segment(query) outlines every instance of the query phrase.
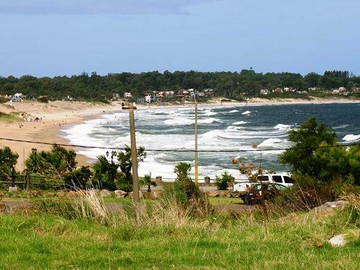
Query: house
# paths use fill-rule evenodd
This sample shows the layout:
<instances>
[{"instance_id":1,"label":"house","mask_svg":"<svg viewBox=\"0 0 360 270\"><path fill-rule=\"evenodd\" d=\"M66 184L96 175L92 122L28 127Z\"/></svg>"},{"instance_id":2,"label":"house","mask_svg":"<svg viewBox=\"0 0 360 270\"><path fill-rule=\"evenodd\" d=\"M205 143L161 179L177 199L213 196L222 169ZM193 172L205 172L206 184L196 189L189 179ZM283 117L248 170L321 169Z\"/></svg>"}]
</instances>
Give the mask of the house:
<instances>
[{"instance_id":1,"label":"house","mask_svg":"<svg viewBox=\"0 0 360 270\"><path fill-rule=\"evenodd\" d=\"M129 92L125 92L124 94L124 98L132 98L132 94Z\"/></svg>"},{"instance_id":2,"label":"house","mask_svg":"<svg viewBox=\"0 0 360 270\"><path fill-rule=\"evenodd\" d=\"M260 95L266 95L270 94L270 91L267 89L261 89L260 91Z\"/></svg>"},{"instance_id":3,"label":"house","mask_svg":"<svg viewBox=\"0 0 360 270\"><path fill-rule=\"evenodd\" d=\"M147 103L151 103L152 102L152 98L151 95L146 95L145 98L145 102Z\"/></svg>"},{"instance_id":4,"label":"house","mask_svg":"<svg viewBox=\"0 0 360 270\"><path fill-rule=\"evenodd\" d=\"M277 88L272 91L272 92L276 94L280 94L284 92L283 91L281 88Z\"/></svg>"},{"instance_id":5,"label":"house","mask_svg":"<svg viewBox=\"0 0 360 270\"><path fill-rule=\"evenodd\" d=\"M24 95L21 93L17 93L13 95L10 99L11 102L22 102L24 98Z\"/></svg>"}]
</instances>

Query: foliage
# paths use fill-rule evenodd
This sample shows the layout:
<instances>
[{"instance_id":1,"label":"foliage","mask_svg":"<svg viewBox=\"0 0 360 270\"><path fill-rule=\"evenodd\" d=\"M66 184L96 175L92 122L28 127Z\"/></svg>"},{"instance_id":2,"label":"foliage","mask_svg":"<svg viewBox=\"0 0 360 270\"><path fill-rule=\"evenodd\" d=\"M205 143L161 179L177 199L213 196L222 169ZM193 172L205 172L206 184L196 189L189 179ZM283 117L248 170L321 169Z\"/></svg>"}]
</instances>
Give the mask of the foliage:
<instances>
[{"instance_id":1,"label":"foliage","mask_svg":"<svg viewBox=\"0 0 360 270\"><path fill-rule=\"evenodd\" d=\"M93 183L100 186L101 188L105 188L110 190L114 190L117 188L126 191L132 191L132 176L131 171L132 167L131 160L131 150L129 146L125 146L125 150L118 152L112 151L110 161L104 156L99 156L97 162L93 166L94 172ZM137 153L138 162L142 162L146 157L146 153L144 147L140 147ZM113 160L116 158L118 160Z\"/></svg>"},{"instance_id":2,"label":"foliage","mask_svg":"<svg viewBox=\"0 0 360 270\"><path fill-rule=\"evenodd\" d=\"M8 181L15 178L16 177L15 166L17 162L18 157L19 157L17 153L12 152L10 148L9 147L5 147L1 149L0 150L0 180L4 181Z\"/></svg>"},{"instance_id":3,"label":"foliage","mask_svg":"<svg viewBox=\"0 0 360 270\"><path fill-rule=\"evenodd\" d=\"M312 177L318 177L322 168L320 166L319 161L315 154L319 149L319 147L334 146L336 142L336 134L325 125L321 124L318 124L315 118L310 118L309 120L301 124L300 128L296 130L289 130L289 140L294 144L278 158L282 164L288 164L292 166L293 172L308 175Z\"/></svg>"},{"instance_id":4,"label":"foliage","mask_svg":"<svg viewBox=\"0 0 360 270\"><path fill-rule=\"evenodd\" d=\"M244 95L249 96L255 96L259 94L260 89L274 89L280 87L292 87L301 90L306 90L310 87L315 87L329 90L333 88L345 87L349 89L353 86L360 86L360 77L351 75L348 71L327 71L322 75L314 73L310 73L304 76L297 73L258 73L251 69L238 72L217 72L177 71L173 72L165 71L162 73L157 71L140 73L138 74L126 72L101 76L94 72L90 74L85 73L69 77L65 76L36 78L28 75L17 78L13 76L5 77L0 77L0 89L2 89L2 93L11 95L21 91L24 94L29 98L47 95L51 99L61 99L70 96L78 100L98 100L98 101L111 99L113 93L117 93L122 96L125 92L132 92L134 97L141 97L147 92L153 90L176 90L186 88L195 88L201 90L208 88L215 89L218 96L224 96L230 98L243 99Z\"/></svg>"},{"instance_id":5,"label":"foliage","mask_svg":"<svg viewBox=\"0 0 360 270\"><path fill-rule=\"evenodd\" d=\"M225 172L220 176L222 177L217 176L216 179L216 185L219 191L220 190L227 190L227 189L229 185L234 183L234 177L226 172Z\"/></svg>"},{"instance_id":6,"label":"foliage","mask_svg":"<svg viewBox=\"0 0 360 270\"><path fill-rule=\"evenodd\" d=\"M140 179L140 184L143 186L147 186L147 191L150 192L151 192L151 186L157 186L156 182L151 180L151 175L146 175Z\"/></svg>"},{"instance_id":7,"label":"foliage","mask_svg":"<svg viewBox=\"0 0 360 270\"><path fill-rule=\"evenodd\" d=\"M41 96L37 98L37 102L38 101L42 103L48 103L49 101L47 96Z\"/></svg>"},{"instance_id":8,"label":"foliage","mask_svg":"<svg viewBox=\"0 0 360 270\"><path fill-rule=\"evenodd\" d=\"M91 177L92 177L92 173L88 166L83 166L80 168L75 170L68 173L64 176L64 181L65 185L67 188L78 189L86 189Z\"/></svg>"},{"instance_id":9,"label":"foliage","mask_svg":"<svg viewBox=\"0 0 360 270\"><path fill-rule=\"evenodd\" d=\"M53 177L59 178L63 178L67 174L73 171L76 167L76 152L72 150L68 150L65 148L54 144L51 151L42 151L38 153L36 150L32 152L28 158L25 163L27 171L31 173L38 173L44 175L49 175Z\"/></svg>"},{"instance_id":10,"label":"foliage","mask_svg":"<svg viewBox=\"0 0 360 270\"><path fill-rule=\"evenodd\" d=\"M311 118L302 124L298 130L293 130L289 132L289 139L293 143L292 147L283 153L278 160L284 164L289 164L292 169L293 178L296 180L297 186L292 189L289 194L285 194L287 197L286 202L304 206L311 207L318 205L326 201L334 200L354 190L353 184L360 185L360 145L346 146L339 145L336 141L336 134L326 126L322 124L318 124L315 118Z\"/></svg>"},{"instance_id":11,"label":"foliage","mask_svg":"<svg viewBox=\"0 0 360 270\"><path fill-rule=\"evenodd\" d=\"M0 112L0 121L11 123L14 122L19 122L24 120L18 115L20 114L13 112L8 114L6 113Z\"/></svg>"},{"instance_id":12,"label":"foliage","mask_svg":"<svg viewBox=\"0 0 360 270\"><path fill-rule=\"evenodd\" d=\"M174 201L178 205L189 211L194 215L205 215L212 211L211 207L206 194L202 193L199 188L191 179L189 175L191 169L191 165L184 162L179 162L175 167L174 171L177 176L174 183L169 183L164 185L164 189L162 193L162 200L169 201Z\"/></svg>"}]
</instances>

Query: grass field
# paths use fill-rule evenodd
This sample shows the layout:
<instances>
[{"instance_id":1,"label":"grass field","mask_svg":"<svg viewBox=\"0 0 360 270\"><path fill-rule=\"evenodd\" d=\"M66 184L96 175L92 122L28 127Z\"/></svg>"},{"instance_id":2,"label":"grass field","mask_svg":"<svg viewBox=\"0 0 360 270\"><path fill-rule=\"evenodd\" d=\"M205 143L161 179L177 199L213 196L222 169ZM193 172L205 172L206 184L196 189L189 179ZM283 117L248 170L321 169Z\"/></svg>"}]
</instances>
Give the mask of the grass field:
<instances>
[{"instance_id":1,"label":"grass field","mask_svg":"<svg viewBox=\"0 0 360 270\"><path fill-rule=\"evenodd\" d=\"M19 115L18 113L11 113L7 114L2 112L0 112L0 121L8 123L20 121L24 121L23 120Z\"/></svg>"},{"instance_id":2,"label":"grass field","mask_svg":"<svg viewBox=\"0 0 360 270\"><path fill-rule=\"evenodd\" d=\"M163 223L151 222L137 226L132 223L119 221L111 225L101 225L92 220L78 218L73 220L41 213L0 215L0 250L1 254L0 269L360 269L360 233L356 216L347 209L330 215L317 215L310 213L293 214L287 217L263 222L250 215L235 219L231 219L219 216L202 219L191 219L180 224L176 219ZM337 233L344 233L349 241L344 248L331 247L326 241Z\"/></svg>"}]
</instances>

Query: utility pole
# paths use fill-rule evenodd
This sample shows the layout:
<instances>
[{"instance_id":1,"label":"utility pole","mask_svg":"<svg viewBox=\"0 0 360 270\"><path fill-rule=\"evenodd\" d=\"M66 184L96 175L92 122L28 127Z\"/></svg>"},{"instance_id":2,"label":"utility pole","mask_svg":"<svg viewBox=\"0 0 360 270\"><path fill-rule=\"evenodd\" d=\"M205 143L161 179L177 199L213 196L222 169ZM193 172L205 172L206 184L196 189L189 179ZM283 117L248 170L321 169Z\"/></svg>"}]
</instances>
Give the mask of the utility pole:
<instances>
[{"instance_id":1,"label":"utility pole","mask_svg":"<svg viewBox=\"0 0 360 270\"><path fill-rule=\"evenodd\" d=\"M196 91L194 91L195 110L195 123L194 127L195 139L195 182L197 186L198 184L199 173L198 168L199 163L198 146L198 108L197 99L196 95L197 95Z\"/></svg>"},{"instance_id":2,"label":"utility pole","mask_svg":"<svg viewBox=\"0 0 360 270\"><path fill-rule=\"evenodd\" d=\"M134 107L132 103L129 108L129 120L130 128L131 150L131 156L132 170L133 192L133 200L134 200L136 219L138 223L139 220L139 201L140 203L139 192L138 171L137 150L136 145L135 126Z\"/></svg>"}]
</instances>

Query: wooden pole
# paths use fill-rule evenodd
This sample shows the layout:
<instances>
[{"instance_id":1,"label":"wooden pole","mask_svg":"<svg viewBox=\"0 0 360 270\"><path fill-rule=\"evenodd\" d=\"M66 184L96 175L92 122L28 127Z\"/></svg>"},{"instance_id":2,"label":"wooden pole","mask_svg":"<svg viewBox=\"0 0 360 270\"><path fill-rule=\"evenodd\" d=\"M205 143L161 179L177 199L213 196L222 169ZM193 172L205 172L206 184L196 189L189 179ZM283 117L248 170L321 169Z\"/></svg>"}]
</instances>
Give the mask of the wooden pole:
<instances>
[{"instance_id":1,"label":"wooden pole","mask_svg":"<svg viewBox=\"0 0 360 270\"><path fill-rule=\"evenodd\" d=\"M199 163L198 146L198 107L196 95L196 91L194 91L195 109L195 125L194 129L195 137L195 182L198 186L198 180L199 176L197 175L199 174L198 167Z\"/></svg>"},{"instance_id":2,"label":"wooden pole","mask_svg":"<svg viewBox=\"0 0 360 270\"><path fill-rule=\"evenodd\" d=\"M138 222L139 218L139 204L140 200L139 193L138 170L138 166L137 153L136 144L135 125L134 108L132 104L131 103L129 110L129 119L130 129L131 151L131 155L132 171L133 193L133 197L135 208L136 219Z\"/></svg>"}]
</instances>

